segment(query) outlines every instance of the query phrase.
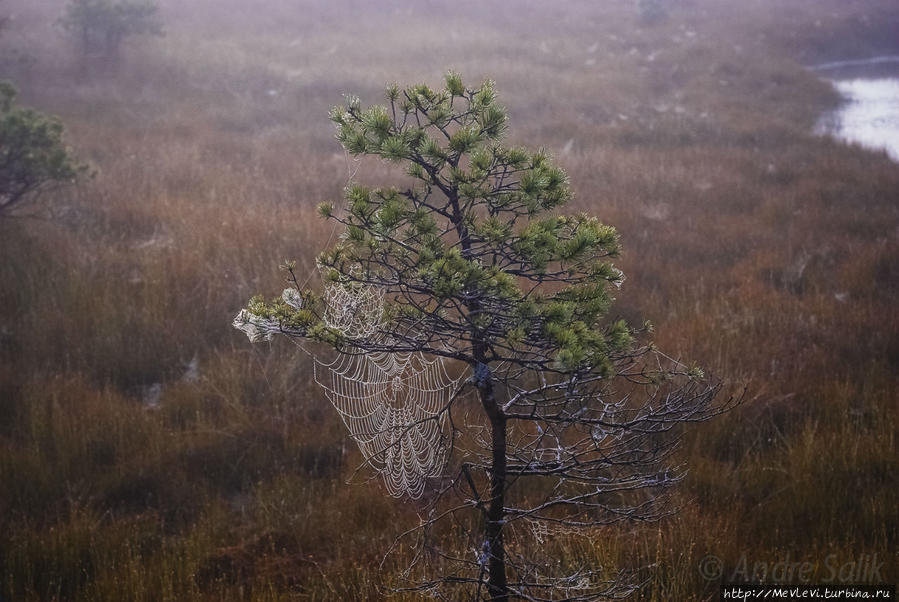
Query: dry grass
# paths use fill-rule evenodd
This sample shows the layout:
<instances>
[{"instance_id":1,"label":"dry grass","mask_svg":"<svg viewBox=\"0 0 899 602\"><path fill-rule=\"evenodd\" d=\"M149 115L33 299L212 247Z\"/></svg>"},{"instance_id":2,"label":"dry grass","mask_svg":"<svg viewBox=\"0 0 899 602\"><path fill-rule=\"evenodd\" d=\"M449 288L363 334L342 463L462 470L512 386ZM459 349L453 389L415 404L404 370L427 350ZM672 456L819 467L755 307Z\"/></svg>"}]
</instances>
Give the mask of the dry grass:
<instances>
[{"instance_id":1,"label":"dry grass","mask_svg":"<svg viewBox=\"0 0 899 602\"><path fill-rule=\"evenodd\" d=\"M97 168L97 177L47 199L55 218L0 222L0 600L181 600L379 599L409 555L405 550L379 568L382 550L415 518L414 507L387 499L377 482L345 484L359 460L328 404L312 386L306 357L285 344L253 349L228 323L250 294L279 290L278 263L294 257L304 273L333 233L312 215L317 202L337 198L351 171L361 179L391 177L382 165L349 163L332 137L326 111L348 91L375 102L385 81L437 81L448 67L460 70L469 82L495 77L517 142L553 149L577 190L575 204L619 228L626 250L621 266L629 277L614 310L633 320L652 319L661 348L698 363L736 389L747 382L749 401L737 412L691 432L682 456L692 470L680 494L685 510L662 525L596 533L590 546L566 538L551 544L563 553L624 566L657 565L640 597L649 600L716 599L718 583L701 578L699 560L712 553L733 570L741 562L816 561L821 579L828 554L843 562L878 553L886 582L897 579L897 401L899 397L899 167L884 156L811 135L815 118L837 102L833 92L800 64L894 52L899 11L886 0L717 3L710 0L670 2L666 19L646 24L633 3L572 2L563 10L532 1L485 9L473 2L428 6L396 0L373 9L360 2L239 4L163 2L168 37L134 44L117 70L87 72L52 23L63 2L6 1L18 18L2 42L31 55L31 61L3 62L29 102L64 118L72 145Z\"/></svg>"}]
</instances>

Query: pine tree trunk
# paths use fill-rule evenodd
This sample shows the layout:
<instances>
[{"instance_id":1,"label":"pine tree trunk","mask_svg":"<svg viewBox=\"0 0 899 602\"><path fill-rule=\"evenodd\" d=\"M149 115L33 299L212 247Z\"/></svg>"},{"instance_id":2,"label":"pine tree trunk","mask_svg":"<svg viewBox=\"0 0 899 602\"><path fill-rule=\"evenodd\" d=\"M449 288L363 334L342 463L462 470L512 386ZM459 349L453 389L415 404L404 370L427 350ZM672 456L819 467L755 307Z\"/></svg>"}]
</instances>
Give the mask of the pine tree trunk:
<instances>
[{"instance_id":1,"label":"pine tree trunk","mask_svg":"<svg viewBox=\"0 0 899 602\"><path fill-rule=\"evenodd\" d=\"M491 497L488 512L486 530L486 540L489 548L488 581L488 589L491 601L509 601L509 594L507 586L504 547L503 529L504 519L504 498L506 475L506 419L501 416L491 417L492 441Z\"/></svg>"},{"instance_id":2,"label":"pine tree trunk","mask_svg":"<svg viewBox=\"0 0 899 602\"><path fill-rule=\"evenodd\" d=\"M507 422L496 401L489 369L481 362L476 370L481 403L491 424L492 460L490 474L490 495L485 532L488 576L488 592L491 600L495 602L509 601L509 596L506 574L503 528L505 515L505 492L507 467L506 458ZM476 356L483 357L482 353L476 351Z\"/></svg>"},{"instance_id":3,"label":"pine tree trunk","mask_svg":"<svg viewBox=\"0 0 899 602\"><path fill-rule=\"evenodd\" d=\"M506 419L496 400L491 376L486 357L486 345L481 333L476 328L472 330L473 356L477 363L474 367L476 379L482 405L490 421L492 437L492 459L490 475L490 503L488 508L485 535L488 557L488 592L492 602L506 602L510 599L506 575L505 554L503 532L505 503L504 499L507 467L506 460ZM447 193L453 213L453 223L459 237L464 257L471 258L472 254L468 231L459 206L457 188ZM478 316L482 310L480 300L474 299L466 303L471 316Z\"/></svg>"}]
</instances>

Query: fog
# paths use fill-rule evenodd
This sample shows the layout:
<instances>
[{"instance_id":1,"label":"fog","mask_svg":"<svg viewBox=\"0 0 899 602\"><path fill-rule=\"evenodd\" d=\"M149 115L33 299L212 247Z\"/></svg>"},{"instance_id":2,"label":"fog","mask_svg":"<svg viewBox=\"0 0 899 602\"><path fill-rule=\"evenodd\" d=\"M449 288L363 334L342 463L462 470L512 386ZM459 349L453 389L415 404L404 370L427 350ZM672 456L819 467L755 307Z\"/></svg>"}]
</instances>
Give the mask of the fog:
<instances>
[{"instance_id":1,"label":"fog","mask_svg":"<svg viewBox=\"0 0 899 602\"><path fill-rule=\"evenodd\" d=\"M282 337L253 346L231 323L254 296L278 300L287 282L317 298L328 284L315 258L349 239L340 223L322 220L316 206L329 201L340 216L352 210L351 184L411 190L415 169L340 145L332 107L389 105L386 86L445 88L451 71L473 92L490 79L507 117L503 145L545 152L567 176L572 199L549 214L590 215L615 228L622 248L611 267L627 276L612 283L604 325L627 321L640 344L651 344L743 405L707 423L679 428L672 516L653 523L612 522L579 535L567 525L545 533L528 516L506 527L508 559L545 554L532 573L510 569L510 578L538 579L545 567L628 575L636 600L715 599L722 583L772 582L764 572L786 559L814 567L800 585L823 584L831 558L839 567L873 557L884 566L858 583L896 583L899 395L899 5L893 0L626 0L614 1L206 0L142 2L45 0L0 0L0 76L18 91L0 119L0 566L0 599L383 600L392 589L447 574L455 557L474 589L449 589L445 599L484 597L483 504L490 470L471 459L466 446L491 439L484 424L457 437L443 473L430 478L420 499L393 500L316 379L310 354L333 360L323 342L296 345ZM395 537L452 505L427 493L439 484L469 516L426 533L447 552ZM33 168L41 150L26 145L22 123L59 133L54 158ZM469 426L484 416L472 397L459 400L451 419ZM515 504L558 487L548 483L509 486ZM512 427L510 442L542 441L551 428ZM467 386L474 382L459 361L449 371ZM419 599L428 588L400 593L396 599ZM535 215L508 231L520 235ZM27 194L9 193L24 180Z\"/></svg>"}]
</instances>

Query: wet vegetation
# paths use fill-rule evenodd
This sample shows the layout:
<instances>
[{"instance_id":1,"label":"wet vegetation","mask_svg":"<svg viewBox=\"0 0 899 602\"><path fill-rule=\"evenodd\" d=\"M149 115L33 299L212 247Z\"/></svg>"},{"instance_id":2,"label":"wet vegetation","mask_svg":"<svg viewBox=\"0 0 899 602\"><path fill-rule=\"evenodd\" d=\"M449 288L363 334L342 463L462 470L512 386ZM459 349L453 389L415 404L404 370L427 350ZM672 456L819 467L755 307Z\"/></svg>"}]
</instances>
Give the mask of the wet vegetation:
<instances>
[{"instance_id":1,"label":"wet vegetation","mask_svg":"<svg viewBox=\"0 0 899 602\"><path fill-rule=\"evenodd\" d=\"M0 224L0 600L380 600L409 559L404 547L381 564L383 552L416 518L414 504L392 501L377 480L353 472L361 459L329 404L311 382L311 364L286 342L252 347L229 323L255 292L280 290L279 262L296 258L298 273L311 273L313 259L335 234L315 215L318 202L339 199L350 175L383 181L392 172L377 162L358 163L342 153L327 116L346 91L377 99L387 81L441 83L444 71L456 68L471 82L495 78L516 143L547 147L571 177L575 205L619 229L624 250L616 264L629 276L612 311L634 323L653 321L659 346L747 394L742 408L690 432L679 454L692 469L678 494L682 511L659 523L598 529L590 546L561 536L545 543L554 554L610 566L648 566L639 600L716 600L720 578L705 579L703 557L719 557L729 578L744 564L811 561L818 581L838 566L876 555L884 582L896 582L899 557L897 416L899 396L899 164L878 153L813 134L814 123L840 101L833 89L802 65L899 52L899 8L885 0L711 1L515 4L380 2L159 2L165 37L134 36L121 45L114 60L81 52L78 40L59 24L65 1L5 0L0 9L9 16L0 35L0 76L16 83L19 103L61 118L67 142L94 172L75 185L48 192Z\"/></svg>"}]
</instances>

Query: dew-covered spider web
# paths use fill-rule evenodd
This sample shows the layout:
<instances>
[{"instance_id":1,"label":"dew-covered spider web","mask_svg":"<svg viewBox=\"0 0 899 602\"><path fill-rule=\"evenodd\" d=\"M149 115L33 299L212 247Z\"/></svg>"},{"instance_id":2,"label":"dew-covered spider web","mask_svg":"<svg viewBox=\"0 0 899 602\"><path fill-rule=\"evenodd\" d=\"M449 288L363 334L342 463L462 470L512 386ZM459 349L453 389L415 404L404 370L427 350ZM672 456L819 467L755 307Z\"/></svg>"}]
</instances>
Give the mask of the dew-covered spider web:
<instances>
[{"instance_id":1,"label":"dew-covered spider web","mask_svg":"<svg viewBox=\"0 0 899 602\"><path fill-rule=\"evenodd\" d=\"M323 318L327 326L339 331L346 337L356 339L366 339L376 334L381 328L383 324L384 304L384 289L368 285L351 283L332 283L325 288L324 295L326 306Z\"/></svg>"},{"instance_id":2,"label":"dew-covered spider web","mask_svg":"<svg viewBox=\"0 0 899 602\"><path fill-rule=\"evenodd\" d=\"M339 413L351 436L357 443L367 463L381 473L389 493L397 498L405 494L413 498L421 497L428 478L438 476L445 466L448 438L445 431L447 406L456 392L458 382L448 375L442 357L427 358L421 353L391 353L381 352L342 356L328 364L315 360L315 379L325 390L328 398ZM324 323L349 338L372 341L383 337L385 296L383 289L360 283L331 283L324 290L325 307Z\"/></svg>"},{"instance_id":3,"label":"dew-covered spider web","mask_svg":"<svg viewBox=\"0 0 899 602\"><path fill-rule=\"evenodd\" d=\"M327 397L338 411L351 436L357 443L366 461L380 473L390 494L397 498L405 494L413 498L420 497L429 478L441 475L446 461L448 438L446 431L446 409L456 392L461 379L451 379L445 368L443 358L428 359L421 353L370 353L358 355L343 355L330 364L315 361L315 381L325 389Z\"/></svg>"},{"instance_id":4,"label":"dew-covered spider web","mask_svg":"<svg viewBox=\"0 0 899 602\"><path fill-rule=\"evenodd\" d=\"M315 379L338 412L352 437L357 443L367 463L380 473L390 494L396 497L407 495L415 499L422 495L428 479L441 475L446 462L449 440L447 432L447 410L462 381L462 377L454 379L447 372L444 358L436 356L429 357L420 352L394 353L387 352L342 354L331 363L324 363L307 351L313 357ZM390 340L385 333L385 294L383 289L358 282L337 282L326 285L323 295L325 305L322 318L326 325L352 340L389 346ZM252 342L270 341L274 334L288 334L277 320L256 315L244 308L234 320L234 326L246 333ZM282 295L283 301L295 309L302 309L304 300L296 289L286 289Z\"/></svg>"}]
</instances>

